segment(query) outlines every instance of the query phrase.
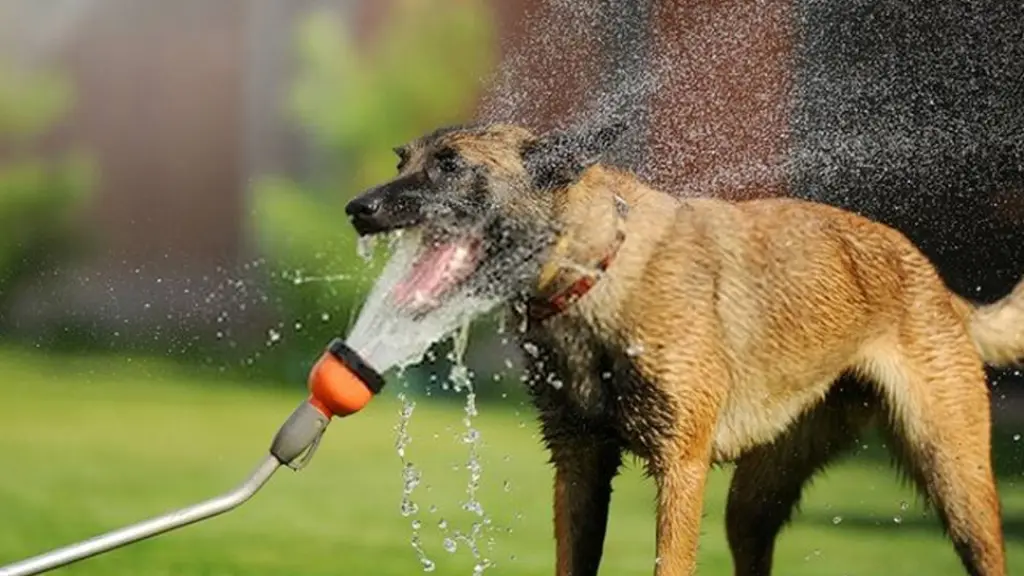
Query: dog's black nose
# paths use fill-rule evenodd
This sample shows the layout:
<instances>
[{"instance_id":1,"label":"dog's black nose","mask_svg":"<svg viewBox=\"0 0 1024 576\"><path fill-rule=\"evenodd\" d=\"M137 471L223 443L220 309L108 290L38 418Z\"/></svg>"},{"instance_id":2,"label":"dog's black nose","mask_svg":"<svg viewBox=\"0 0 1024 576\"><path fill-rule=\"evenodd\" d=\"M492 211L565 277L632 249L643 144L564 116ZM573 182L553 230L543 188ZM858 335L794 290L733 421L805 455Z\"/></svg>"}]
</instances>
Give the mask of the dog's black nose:
<instances>
[{"instance_id":1,"label":"dog's black nose","mask_svg":"<svg viewBox=\"0 0 1024 576\"><path fill-rule=\"evenodd\" d=\"M388 220L384 216L385 195L378 188L364 193L351 200L345 207L345 211L357 233L362 236L385 231L387 227L383 220Z\"/></svg>"},{"instance_id":2,"label":"dog's black nose","mask_svg":"<svg viewBox=\"0 0 1024 576\"><path fill-rule=\"evenodd\" d=\"M350 218L357 219L364 219L372 217L380 211L383 203L383 197L375 194L364 194L352 200L346 205L345 212Z\"/></svg>"}]
</instances>

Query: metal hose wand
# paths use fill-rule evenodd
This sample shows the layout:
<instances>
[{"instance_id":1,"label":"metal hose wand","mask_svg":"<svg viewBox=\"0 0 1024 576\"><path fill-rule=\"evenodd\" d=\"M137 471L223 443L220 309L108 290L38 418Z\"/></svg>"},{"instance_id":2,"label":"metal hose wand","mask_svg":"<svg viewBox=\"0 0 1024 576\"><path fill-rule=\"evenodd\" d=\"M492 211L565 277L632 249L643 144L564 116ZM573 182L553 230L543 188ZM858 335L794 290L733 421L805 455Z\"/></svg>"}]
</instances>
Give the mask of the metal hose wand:
<instances>
[{"instance_id":1,"label":"metal hose wand","mask_svg":"<svg viewBox=\"0 0 1024 576\"><path fill-rule=\"evenodd\" d=\"M246 480L234 490L205 501L24 560L0 568L0 576L28 576L42 573L230 511L247 501L261 488L282 465L298 470L305 466L313 455L325 430L333 417L344 417L361 410L383 387L384 379L340 339L334 339L311 371L308 379L309 397L298 406L274 436L268 454Z\"/></svg>"}]
</instances>

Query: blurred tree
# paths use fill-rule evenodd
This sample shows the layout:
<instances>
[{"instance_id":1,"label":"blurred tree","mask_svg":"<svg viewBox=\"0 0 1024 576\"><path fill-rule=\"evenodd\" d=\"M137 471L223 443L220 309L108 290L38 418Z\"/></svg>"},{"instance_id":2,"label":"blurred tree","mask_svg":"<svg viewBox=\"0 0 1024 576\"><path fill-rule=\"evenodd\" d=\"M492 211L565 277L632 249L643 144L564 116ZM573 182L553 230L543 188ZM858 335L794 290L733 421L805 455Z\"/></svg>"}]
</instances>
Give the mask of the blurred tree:
<instances>
[{"instance_id":1,"label":"blurred tree","mask_svg":"<svg viewBox=\"0 0 1024 576\"><path fill-rule=\"evenodd\" d=\"M441 125L466 118L477 99L480 81L492 66L494 47L491 15L484 0L467 0L454 4L446 0L399 0L390 9L389 18L368 45L357 46L349 30L328 11L314 12L299 28L297 50L301 64L286 112L310 136L322 161L315 175L301 182L279 177L264 177L254 186L251 230L270 271L273 294L282 314L280 328L286 332L263 358L263 364L272 370L281 365L294 377L308 368L310 352L344 331L354 309L371 283L380 261L371 266L356 257L356 239L342 212L343 202L365 188L390 176L397 161L390 150L401 142Z\"/></svg>"},{"instance_id":2,"label":"blurred tree","mask_svg":"<svg viewBox=\"0 0 1024 576\"><path fill-rule=\"evenodd\" d=\"M44 154L40 151L40 141L57 127L72 105L73 95L69 85L61 75L52 71L26 70L6 62L0 62L0 231L0 324L6 319L12 293L22 283L56 265L71 254L71 249L80 246L75 235L74 216L79 213L93 178L90 162L78 151L62 155Z\"/></svg>"}]
</instances>

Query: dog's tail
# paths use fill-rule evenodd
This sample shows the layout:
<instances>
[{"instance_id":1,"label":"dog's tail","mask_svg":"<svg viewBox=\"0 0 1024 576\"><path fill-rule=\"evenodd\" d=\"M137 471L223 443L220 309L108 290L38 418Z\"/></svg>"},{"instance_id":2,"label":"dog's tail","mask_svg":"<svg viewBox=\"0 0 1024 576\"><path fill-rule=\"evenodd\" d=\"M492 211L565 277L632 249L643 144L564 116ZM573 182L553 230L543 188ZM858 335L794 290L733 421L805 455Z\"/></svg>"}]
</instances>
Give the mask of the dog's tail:
<instances>
[{"instance_id":1,"label":"dog's tail","mask_svg":"<svg viewBox=\"0 0 1024 576\"><path fill-rule=\"evenodd\" d=\"M986 305L976 305L957 295L953 294L953 305L966 323L969 333L984 362L992 367L1008 367L1024 362L1024 280L1021 280L1009 295L994 303Z\"/></svg>"}]
</instances>

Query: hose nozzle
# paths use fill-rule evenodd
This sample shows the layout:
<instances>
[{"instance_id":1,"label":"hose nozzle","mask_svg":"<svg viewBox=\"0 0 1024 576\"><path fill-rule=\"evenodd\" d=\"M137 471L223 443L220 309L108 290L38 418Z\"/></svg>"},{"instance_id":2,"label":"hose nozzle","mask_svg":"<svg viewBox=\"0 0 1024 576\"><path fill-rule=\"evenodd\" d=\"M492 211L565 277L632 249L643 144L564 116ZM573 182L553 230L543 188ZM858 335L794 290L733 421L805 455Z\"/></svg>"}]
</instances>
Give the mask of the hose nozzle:
<instances>
[{"instance_id":1,"label":"hose nozzle","mask_svg":"<svg viewBox=\"0 0 1024 576\"><path fill-rule=\"evenodd\" d=\"M308 384L311 395L308 401L328 418L335 416L344 417L359 411L367 405L372 397L381 391L385 383L384 378L340 339L335 339L331 343L311 371L309 377Z\"/></svg>"},{"instance_id":2,"label":"hose nozzle","mask_svg":"<svg viewBox=\"0 0 1024 576\"><path fill-rule=\"evenodd\" d=\"M346 417L364 408L374 396L382 390L385 383L384 378L340 339L334 339L312 369L308 379L309 397L298 406L274 437L270 451L280 462L294 469L300 469L310 460L328 424L333 417Z\"/></svg>"}]
</instances>

